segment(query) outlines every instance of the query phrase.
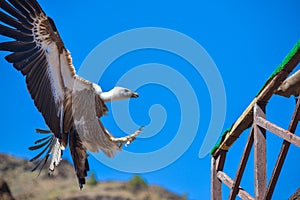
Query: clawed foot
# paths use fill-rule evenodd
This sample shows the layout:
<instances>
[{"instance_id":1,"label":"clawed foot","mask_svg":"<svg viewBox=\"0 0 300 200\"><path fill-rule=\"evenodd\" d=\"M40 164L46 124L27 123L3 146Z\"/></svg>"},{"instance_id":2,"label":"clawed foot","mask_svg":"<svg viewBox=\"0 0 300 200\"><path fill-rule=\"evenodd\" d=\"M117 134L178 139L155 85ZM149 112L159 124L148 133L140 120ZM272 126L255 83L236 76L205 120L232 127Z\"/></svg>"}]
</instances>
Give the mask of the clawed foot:
<instances>
[{"instance_id":1,"label":"clawed foot","mask_svg":"<svg viewBox=\"0 0 300 200\"><path fill-rule=\"evenodd\" d=\"M111 141L116 143L119 148L123 148L122 147L125 142L125 146L129 145L129 144L135 140L137 136L141 133L143 128L145 127L143 126L141 126L136 132L128 136L117 138L116 138L112 136L110 136L110 139Z\"/></svg>"}]
</instances>

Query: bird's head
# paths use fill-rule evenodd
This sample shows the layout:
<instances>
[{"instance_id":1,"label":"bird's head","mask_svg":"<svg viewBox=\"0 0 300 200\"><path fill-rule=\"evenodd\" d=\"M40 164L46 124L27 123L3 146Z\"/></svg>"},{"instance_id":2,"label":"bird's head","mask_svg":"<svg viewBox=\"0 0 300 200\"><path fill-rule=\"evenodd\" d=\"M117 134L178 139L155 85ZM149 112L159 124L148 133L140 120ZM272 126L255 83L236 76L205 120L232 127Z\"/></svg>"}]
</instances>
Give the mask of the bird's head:
<instances>
[{"instance_id":1,"label":"bird's head","mask_svg":"<svg viewBox=\"0 0 300 200\"><path fill-rule=\"evenodd\" d=\"M102 92L100 93L100 97L101 97L103 101L108 102L117 100L121 100L131 98L135 98L139 97L138 93L136 92L134 92L126 88L117 86L111 90L107 92Z\"/></svg>"},{"instance_id":2,"label":"bird's head","mask_svg":"<svg viewBox=\"0 0 300 200\"><path fill-rule=\"evenodd\" d=\"M113 93L113 96L116 98L113 100L119 100L131 98L135 98L139 97L138 93L136 92L134 92L126 88L117 86L112 89Z\"/></svg>"}]
</instances>

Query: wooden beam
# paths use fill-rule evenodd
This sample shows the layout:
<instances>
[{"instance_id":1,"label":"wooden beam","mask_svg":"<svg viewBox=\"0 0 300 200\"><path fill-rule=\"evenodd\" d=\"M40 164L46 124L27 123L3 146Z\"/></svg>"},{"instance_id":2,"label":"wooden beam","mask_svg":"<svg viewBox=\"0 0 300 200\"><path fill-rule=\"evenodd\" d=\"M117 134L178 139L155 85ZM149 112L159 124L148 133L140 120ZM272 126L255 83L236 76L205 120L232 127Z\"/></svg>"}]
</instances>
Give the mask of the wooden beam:
<instances>
[{"instance_id":1,"label":"wooden beam","mask_svg":"<svg viewBox=\"0 0 300 200\"><path fill-rule=\"evenodd\" d=\"M293 133L278 126L261 117L257 117L256 120L257 125L265 129L266 129L276 135L282 138L290 143L291 143L299 147L300 147L300 137L297 136Z\"/></svg>"},{"instance_id":2,"label":"wooden beam","mask_svg":"<svg viewBox=\"0 0 300 200\"><path fill-rule=\"evenodd\" d=\"M216 160L213 156L211 159L211 199L214 200L221 200L222 198L222 182L218 179L217 175L216 164Z\"/></svg>"},{"instance_id":3,"label":"wooden beam","mask_svg":"<svg viewBox=\"0 0 300 200\"><path fill-rule=\"evenodd\" d=\"M242 114L237 120L234 124L229 133L228 132L224 140L221 144L219 148L215 151L214 155L218 153L222 150L228 150L229 148L244 130L251 126L251 125L253 121L253 108L255 104L257 101L257 99L255 98L246 109Z\"/></svg>"},{"instance_id":4,"label":"wooden beam","mask_svg":"<svg viewBox=\"0 0 300 200\"><path fill-rule=\"evenodd\" d=\"M228 199L233 200L237 197L236 196L238 193L241 180L244 173L245 168L251 151L253 144L254 137L253 136L253 127L252 127L245 147L244 150L239 166L233 183L233 186Z\"/></svg>"},{"instance_id":5,"label":"wooden beam","mask_svg":"<svg viewBox=\"0 0 300 200\"><path fill-rule=\"evenodd\" d=\"M254 125L253 123L254 129L254 172L255 198L258 200L263 200L266 190L266 130L260 127L256 124L256 120L258 117L265 118L265 110L266 104L264 103L256 103L254 107Z\"/></svg>"},{"instance_id":6,"label":"wooden beam","mask_svg":"<svg viewBox=\"0 0 300 200\"><path fill-rule=\"evenodd\" d=\"M292 55L291 54L288 62L287 62L282 70L270 80L268 82L264 87L263 89L258 95L250 104L243 113L237 120L233 126L231 130L227 135L223 142L221 143L219 147L214 153L215 156L221 150L228 150L230 147L240 135L243 131L249 127L253 121L253 111L254 105L258 102L267 102L278 88L281 84L288 76L291 72L297 65L300 61L300 50L298 49L296 53Z\"/></svg>"},{"instance_id":7,"label":"wooden beam","mask_svg":"<svg viewBox=\"0 0 300 200\"><path fill-rule=\"evenodd\" d=\"M288 141L284 140L282 146L277 160L268 186L266 195L265 199L271 199L277 182L283 165L287 154L289 149L290 144ZM300 98L298 98L295 110L292 117L288 130L289 131L292 133L295 133L300 117Z\"/></svg>"},{"instance_id":8,"label":"wooden beam","mask_svg":"<svg viewBox=\"0 0 300 200\"><path fill-rule=\"evenodd\" d=\"M222 171L219 171L217 174L217 176L227 187L232 188L233 186L233 181L227 174ZM238 194L238 196L244 200L254 200L254 199L250 194L246 192L243 188L239 187Z\"/></svg>"}]
</instances>

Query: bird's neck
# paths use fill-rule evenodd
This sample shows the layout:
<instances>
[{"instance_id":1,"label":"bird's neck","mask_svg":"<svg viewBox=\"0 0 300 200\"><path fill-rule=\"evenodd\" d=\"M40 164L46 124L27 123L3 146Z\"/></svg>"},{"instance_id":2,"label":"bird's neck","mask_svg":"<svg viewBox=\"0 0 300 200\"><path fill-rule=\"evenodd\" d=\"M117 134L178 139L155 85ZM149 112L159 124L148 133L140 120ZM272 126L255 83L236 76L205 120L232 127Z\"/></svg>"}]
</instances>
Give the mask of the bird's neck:
<instances>
[{"instance_id":1,"label":"bird's neck","mask_svg":"<svg viewBox=\"0 0 300 200\"><path fill-rule=\"evenodd\" d=\"M115 100L115 95L113 91L113 89L107 92L103 92L100 94L100 98L105 102L110 102L114 100Z\"/></svg>"},{"instance_id":2,"label":"bird's neck","mask_svg":"<svg viewBox=\"0 0 300 200\"><path fill-rule=\"evenodd\" d=\"M105 102L109 102L123 99L125 98L122 98L121 94L118 93L113 89L107 92L103 92L100 94L100 98Z\"/></svg>"}]
</instances>

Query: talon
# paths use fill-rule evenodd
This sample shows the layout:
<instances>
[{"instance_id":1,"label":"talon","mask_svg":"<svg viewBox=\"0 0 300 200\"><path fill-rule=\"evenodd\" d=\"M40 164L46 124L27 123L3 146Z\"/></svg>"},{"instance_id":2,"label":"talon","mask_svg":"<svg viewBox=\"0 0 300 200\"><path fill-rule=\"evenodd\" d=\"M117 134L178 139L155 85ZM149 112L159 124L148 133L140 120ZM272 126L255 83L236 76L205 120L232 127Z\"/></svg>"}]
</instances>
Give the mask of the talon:
<instances>
[{"instance_id":1,"label":"talon","mask_svg":"<svg viewBox=\"0 0 300 200\"><path fill-rule=\"evenodd\" d=\"M113 142L115 142L118 147L121 148L122 148L123 144L124 144L124 142L126 147L137 138L135 137L137 136L141 133L143 128L145 127L143 126L141 126L136 132L128 136L119 138L114 138L113 136L109 134L109 139Z\"/></svg>"}]
</instances>

